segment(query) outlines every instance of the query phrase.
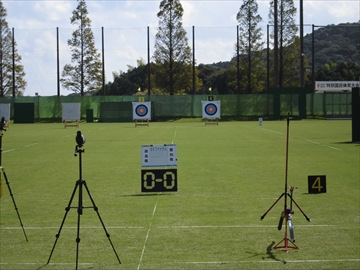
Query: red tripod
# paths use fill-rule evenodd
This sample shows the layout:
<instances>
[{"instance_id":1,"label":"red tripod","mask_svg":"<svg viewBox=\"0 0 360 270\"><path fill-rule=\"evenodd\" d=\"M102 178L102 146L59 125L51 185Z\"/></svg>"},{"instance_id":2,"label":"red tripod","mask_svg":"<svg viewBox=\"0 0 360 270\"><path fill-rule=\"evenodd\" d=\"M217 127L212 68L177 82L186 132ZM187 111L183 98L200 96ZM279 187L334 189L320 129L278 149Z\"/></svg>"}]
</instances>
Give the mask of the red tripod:
<instances>
[{"instance_id":1,"label":"red tripod","mask_svg":"<svg viewBox=\"0 0 360 270\"><path fill-rule=\"evenodd\" d=\"M274 250L275 249L285 248L286 252L288 252L289 248L298 249L294 242L295 242L294 230L292 220L292 214L294 213L292 209L292 205L293 201L298 208L304 216L309 223L311 220L302 210L293 198L293 193L294 187L290 186L290 193L288 193L288 155L289 133L289 128L290 116L288 113L287 120L287 128L286 151L286 158L285 181L285 190L275 202L271 206L260 218L262 221L266 215L284 195L284 209L281 214L278 227L278 230L281 230L284 218L285 218L285 235L284 239L274 246ZM287 206L287 200L288 196L290 199L290 207ZM290 234L290 240L288 237L288 227ZM289 241L293 245L289 247ZM279 245L283 243L285 245Z\"/></svg>"}]
</instances>

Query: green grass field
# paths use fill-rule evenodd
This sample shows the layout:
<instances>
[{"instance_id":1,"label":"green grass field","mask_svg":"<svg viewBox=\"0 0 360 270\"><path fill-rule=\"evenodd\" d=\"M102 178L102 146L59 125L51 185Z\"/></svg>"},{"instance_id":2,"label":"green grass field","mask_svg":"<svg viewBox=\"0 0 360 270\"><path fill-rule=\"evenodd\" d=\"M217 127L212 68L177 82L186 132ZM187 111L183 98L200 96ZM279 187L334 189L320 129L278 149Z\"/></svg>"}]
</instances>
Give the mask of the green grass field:
<instances>
[{"instance_id":1,"label":"green grass field","mask_svg":"<svg viewBox=\"0 0 360 270\"><path fill-rule=\"evenodd\" d=\"M284 230L277 231L278 221L284 206L284 197L275 205L261 222L260 218L284 191L286 155L286 121L265 121L261 127L257 122L220 122L218 126L206 126L199 119L152 123L147 127L134 127L134 123L81 123L80 128L64 127L62 123L44 124L12 124L2 137L2 161L28 238L26 242L13 202L2 174L3 195L0 200L0 269L75 269L77 224L77 210L73 208L69 211L49 264L47 262L76 183L79 178L79 157L74 157L76 131L81 130L86 139L82 156L82 173L122 264L119 264L94 208L85 209L80 222L79 269L336 269L360 269L360 230L359 162L360 146L351 142L351 121L341 120L337 121L313 120L291 121L289 127L288 186L295 186L294 199L311 220L309 224L295 205L293 219L297 249L284 250L271 248L284 238ZM141 145L170 143L177 144L178 160L178 193L141 193ZM308 175L326 175L327 193L308 194ZM91 201L84 190L83 206L92 206ZM75 194L72 206L78 206L78 195Z\"/></svg>"}]
</instances>

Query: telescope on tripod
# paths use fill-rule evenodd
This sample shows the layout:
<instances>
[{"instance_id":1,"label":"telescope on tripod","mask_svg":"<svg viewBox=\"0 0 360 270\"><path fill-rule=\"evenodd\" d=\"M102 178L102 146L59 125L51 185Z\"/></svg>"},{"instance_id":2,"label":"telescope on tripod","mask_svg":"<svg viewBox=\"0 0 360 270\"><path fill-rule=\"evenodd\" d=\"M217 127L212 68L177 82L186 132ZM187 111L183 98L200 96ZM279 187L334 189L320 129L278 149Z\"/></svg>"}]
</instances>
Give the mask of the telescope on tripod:
<instances>
[{"instance_id":1,"label":"telescope on tripod","mask_svg":"<svg viewBox=\"0 0 360 270\"><path fill-rule=\"evenodd\" d=\"M65 209L66 211L61 224L58 232L56 235L56 239L47 262L49 264L56 245L59 238L69 210L73 208L77 209L78 218L77 219L77 226L76 249L76 269L78 269L79 248L80 240L80 226L81 216L85 208L93 208L96 212L99 219L107 237L115 254L120 265L121 263L120 259L110 238L110 234L107 231L94 200L91 195L88 187L86 181L82 177L82 154L86 151L82 148L86 141L85 137L81 133L81 131L77 131L77 134L75 138L76 143L74 157L79 156L79 179L77 180L69 202ZM93 206L83 206L83 190L84 186ZM78 206L71 206L73 199L78 189Z\"/></svg>"}]
</instances>

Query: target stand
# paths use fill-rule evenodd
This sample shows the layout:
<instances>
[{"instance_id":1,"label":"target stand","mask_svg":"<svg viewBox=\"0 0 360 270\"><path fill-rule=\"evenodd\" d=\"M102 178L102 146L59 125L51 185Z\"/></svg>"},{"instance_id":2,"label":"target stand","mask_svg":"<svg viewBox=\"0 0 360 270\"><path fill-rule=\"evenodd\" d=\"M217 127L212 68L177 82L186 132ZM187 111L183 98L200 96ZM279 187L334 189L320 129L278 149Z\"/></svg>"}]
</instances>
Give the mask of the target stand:
<instances>
[{"instance_id":1,"label":"target stand","mask_svg":"<svg viewBox=\"0 0 360 270\"><path fill-rule=\"evenodd\" d=\"M64 128L69 127L75 127L79 128L79 120L64 120Z\"/></svg>"},{"instance_id":2,"label":"target stand","mask_svg":"<svg viewBox=\"0 0 360 270\"><path fill-rule=\"evenodd\" d=\"M219 121L219 119L217 118L205 118L204 120L205 126L208 125L218 125Z\"/></svg>"},{"instance_id":3,"label":"target stand","mask_svg":"<svg viewBox=\"0 0 360 270\"><path fill-rule=\"evenodd\" d=\"M140 126L149 126L149 119L144 120L136 119L135 120L135 127Z\"/></svg>"}]
</instances>

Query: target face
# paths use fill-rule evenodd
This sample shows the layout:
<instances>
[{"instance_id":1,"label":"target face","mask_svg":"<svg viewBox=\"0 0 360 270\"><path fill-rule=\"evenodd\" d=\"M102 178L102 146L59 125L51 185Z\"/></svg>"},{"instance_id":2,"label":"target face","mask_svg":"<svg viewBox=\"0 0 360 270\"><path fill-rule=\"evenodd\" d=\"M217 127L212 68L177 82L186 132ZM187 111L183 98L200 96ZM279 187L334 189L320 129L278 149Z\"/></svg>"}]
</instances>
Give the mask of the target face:
<instances>
[{"instance_id":1,"label":"target face","mask_svg":"<svg viewBox=\"0 0 360 270\"><path fill-rule=\"evenodd\" d=\"M133 102L133 120L145 119L146 120L151 118L151 103L149 102Z\"/></svg>"},{"instance_id":2,"label":"target face","mask_svg":"<svg viewBox=\"0 0 360 270\"><path fill-rule=\"evenodd\" d=\"M148 108L144 105L138 105L135 110L135 112L139 117L143 117L147 115L148 111Z\"/></svg>"},{"instance_id":3,"label":"target face","mask_svg":"<svg viewBox=\"0 0 360 270\"><path fill-rule=\"evenodd\" d=\"M212 116L216 114L217 113L217 109L216 105L212 104L214 103L210 103L206 105L205 108L205 113L208 115Z\"/></svg>"},{"instance_id":4,"label":"target face","mask_svg":"<svg viewBox=\"0 0 360 270\"><path fill-rule=\"evenodd\" d=\"M202 118L207 119L220 119L220 101L202 101L202 105L203 109L202 114Z\"/></svg>"}]
</instances>

